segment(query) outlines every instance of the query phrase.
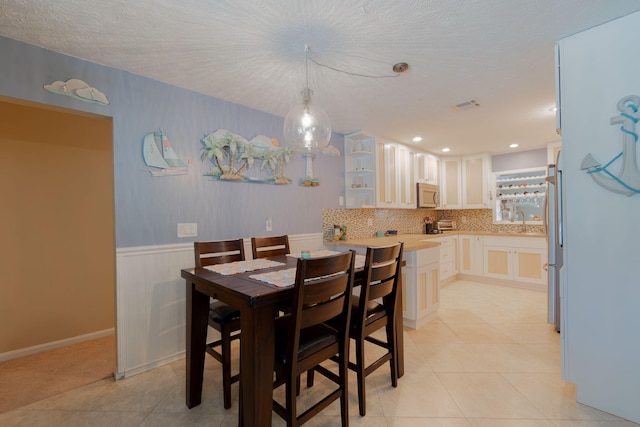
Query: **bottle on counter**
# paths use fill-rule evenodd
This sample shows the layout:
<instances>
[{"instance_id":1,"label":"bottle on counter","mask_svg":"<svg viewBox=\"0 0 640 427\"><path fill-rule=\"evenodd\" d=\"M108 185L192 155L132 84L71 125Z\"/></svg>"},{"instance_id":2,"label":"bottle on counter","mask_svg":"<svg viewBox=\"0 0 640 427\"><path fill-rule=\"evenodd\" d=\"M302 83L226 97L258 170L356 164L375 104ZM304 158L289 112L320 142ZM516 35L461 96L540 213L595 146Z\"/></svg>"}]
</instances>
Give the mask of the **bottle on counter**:
<instances>
[{"instance_id":1,"label":"bottle on counter","mask_svg":"<svg viewBox=\"0 0 640 427\"><path fill-rule=\"evenodd\" d=\"M333 239L336 240L340 240L341 230L339 225L334 225L334 232Z\"/></svg>"},{"instance_id":2,"label":"bottle on counter","mask_svg":"<svg viewBox=\"0 0 640 427\"><path fill-rule=\"evenodd\" d=\"M339 240L346 240L347 238L347 227L343 225L343 226L340 227L340 235Z\"/></svg>"}]
</instances>

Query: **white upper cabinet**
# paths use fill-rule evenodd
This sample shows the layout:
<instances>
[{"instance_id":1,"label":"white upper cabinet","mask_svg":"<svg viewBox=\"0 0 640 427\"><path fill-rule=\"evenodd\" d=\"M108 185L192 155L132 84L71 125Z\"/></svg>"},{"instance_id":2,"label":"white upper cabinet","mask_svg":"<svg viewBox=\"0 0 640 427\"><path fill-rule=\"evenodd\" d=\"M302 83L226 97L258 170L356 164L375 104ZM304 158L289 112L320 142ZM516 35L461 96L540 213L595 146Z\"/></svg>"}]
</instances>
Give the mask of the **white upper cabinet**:
<instances>
[{"instance_id":1,"label":"white upper cabinet","mask_svg":"<svg viewBox=\"0 0 640 427\"><path fill-rule=\"evenodd\" d=\"M439 184L440 170L440 159L434 155L427 153L422 153L418 152L416 155L416 182L438 185Z\"/></svg>"},{"instance_id":2,"label":"white upper cabinet","mask_svg":"<svg viewBox=\"0 0 640 427\"><path fill-rule=\"evenodd\" d=\"M377 178L376 183L377 187L376 196L376 206L382 208L394 208L398 207L398 186L397 161L398 155L397 144L388 142L377 141L376 146L377 168Z\"/></svg>"},{"instance_id":3,"label":"white upper cabinet","mask_svg":"<svg viewBox=\"0 0 640 427\"><path fill-rule=\"evenodd\" d=\"M377 208L417 208L416 193L416 156L415 152L412 148L392 142L388 142L377 140L376 145L377 171L376 192L377 196L376 201Z\"/></svg>"},{"instance_id":4,"label":"white upper cabinet","mask_svg":"<svg viewBox=\"0 0 640 427\"><path fill-rule=\"evenodd\" d=\"M417 208L417 192L416 185L419 173L422 178L421 182L437 182L439 163L437 157L423 153L418 154L414 148L368 135L361 131L345 135L345 208L400 208L413 209Z\"/></svg>"},{"instance_id":5,"label":"white upper cabinet","mask_svg":"<svg viewBox=\"0 0 640 427\"><path fill-rule=\"evenodd\" d=\"M462 183L461 178L461 163L460 158L455 158L447 157L442 159L441 163L442 167L441 180L441 208L446 209L458 209L462 208L462 201L461 197L462 191L461 187Z\"/></svg>"},{"instance_id":6,"label":"white upper cabinet","mask_svg":"<svg viewBox=\"0 0 640 427\"><path fill-rule=\"evenodd\" d=\"M475 156L455 157L444 157L441 162L442 165L441 208L446 209L459 209L486 208L490 207L490 196L488 188L488 173L490 165L489 157L485 155L473 155Z\"/></svg>"},{"instance_id":7,"label":"white upper cabinet","mask_svg":"<svg viewBox=\"0 0 640 427\"><path fill-rule=\"evenodd\" d=\"M487 208L491 206L489 202L488 177L490 165L489 157L485 155L480 155L476 156L468 156L462 158L462 196L463 208Z\"/></svg>"},{"instance_id":8,"label":"white upper cabinet","mask_svg":"<svg viewBox=\"0 0 640 427\"><path fill-rule=\"evenodd\" d=\"M416 154L414 149L398 144L397 147L397 161L398 183L398 208L417 208L416 193L416 180L415 176L416 164Z\"/></svg>"}]
</instances>

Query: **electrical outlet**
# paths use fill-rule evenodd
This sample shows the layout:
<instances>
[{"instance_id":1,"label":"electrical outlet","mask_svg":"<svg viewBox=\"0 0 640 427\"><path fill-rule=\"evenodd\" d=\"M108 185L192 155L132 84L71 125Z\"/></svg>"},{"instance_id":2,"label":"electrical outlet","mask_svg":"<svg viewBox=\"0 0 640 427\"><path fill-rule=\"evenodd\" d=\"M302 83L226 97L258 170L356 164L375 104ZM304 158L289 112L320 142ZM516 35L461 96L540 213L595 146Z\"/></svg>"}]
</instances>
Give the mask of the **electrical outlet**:
<instances>
[{"instance_id":1,"label":"electrical outlet","mask_svg":"<svg viewBox=\"0 0 640 427\"><path fill-rule=\"evenodd\" d=\"M467 221L467 217L465 216L461 216L461 218L460 218L462 223L465 223Z\"/></svg>"},{"instance_id":2,"label":"electrical outlet","mask_svg":"<svg viewBox=\"0 0 640 427\"><path fill-rule=\"evenodd\" d=\"M344 204L344 198L343 196L339 196L339 206L343 206Z\"/></svg>"},{"instance_id":3,"label":"electrical outlet","mask_svg":"<svg viewBox=\"0 0 640 427\"><path fill-rule=\"evenodd\" d=\"M372 226L373 224L373 219L369 218L368 220L367 218L367 224L368 226Z\"/></svg>"},{"instance_id":4,"label":"electrical outlet","mask_svg":"<svg viewBox=\"0 0 640 427\"><path fill-rule=\"evenodd\" d=\"M272 231L272 219L270 216L266 221L266 231Z\"/></svg>"}]
</instances>

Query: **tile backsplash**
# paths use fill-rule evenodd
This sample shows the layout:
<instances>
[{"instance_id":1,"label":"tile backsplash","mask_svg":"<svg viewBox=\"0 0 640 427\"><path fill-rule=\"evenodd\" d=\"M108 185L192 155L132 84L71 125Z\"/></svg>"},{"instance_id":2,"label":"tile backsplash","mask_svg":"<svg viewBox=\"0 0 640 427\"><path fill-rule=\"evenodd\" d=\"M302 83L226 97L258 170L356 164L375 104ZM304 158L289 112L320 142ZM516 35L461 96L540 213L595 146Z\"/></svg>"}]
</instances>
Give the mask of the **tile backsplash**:
<instances>
[{"instance_id":1,"label":"tile backsplash","mask_svg":"<svg viewBox=\"0 0 640 427\"><path fill-rule=\"evenodd\" d=\"M322 215L323 219L323 233L325 240L332 240L334 225L347 226L347 238L364 238L372 236L378 231L397 230L399 234L418 234L424 232L424 218L429 216L441 220L455 220L458 230L495 232L500 231L519 231L522 223L518 222L511 224L492 224L492 209L431 210L425 209L323 209ZM527 231L544 233L542 225L527 224Z\"/></svg>"}]
</instances>

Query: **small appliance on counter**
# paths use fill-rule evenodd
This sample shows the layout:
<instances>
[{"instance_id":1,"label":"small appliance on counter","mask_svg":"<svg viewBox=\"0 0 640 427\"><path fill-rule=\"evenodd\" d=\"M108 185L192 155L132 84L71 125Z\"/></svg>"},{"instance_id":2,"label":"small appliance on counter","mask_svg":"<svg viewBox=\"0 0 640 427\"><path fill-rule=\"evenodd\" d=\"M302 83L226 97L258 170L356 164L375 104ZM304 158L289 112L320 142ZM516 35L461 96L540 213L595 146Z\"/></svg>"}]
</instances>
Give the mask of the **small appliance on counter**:
<instances>
[{"instance_id":1,"label":"small appliance on counter","mask_svg":"<svg viewBox=\"0 0 640 427\"><path fill-rule=\"evenodd\" d=\"M437 229L440 232L455 230L456 230L456 222L451 220L441 220L437 222Z\"/></svg>"},{"instance_id":2,"label":"small appliance on counter","mask_svg":"<svg viewBox=\"0 0 640 427\"><path fill-rule=\"evenodd\" d=\"M433 217L428 216L423 219L425 227L424 230L425 235L426 234L436 234L440 233L437 229L437 227L434 227L434 222L435 218Z\"/></svg>"},{"instance_id":3,"label":"small appliance on counter","mask_svg":"<svg viewBox=\"0 0 640 427\"><path fill-rule=\"evenodd\" d=\"M442 231L437 229L438 228L433 226L435 225L432 223L425 223L425 234L438 234L442 233Z\"/></svg>"}]
</instances>

